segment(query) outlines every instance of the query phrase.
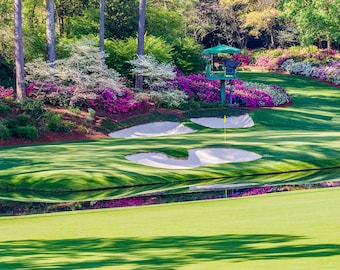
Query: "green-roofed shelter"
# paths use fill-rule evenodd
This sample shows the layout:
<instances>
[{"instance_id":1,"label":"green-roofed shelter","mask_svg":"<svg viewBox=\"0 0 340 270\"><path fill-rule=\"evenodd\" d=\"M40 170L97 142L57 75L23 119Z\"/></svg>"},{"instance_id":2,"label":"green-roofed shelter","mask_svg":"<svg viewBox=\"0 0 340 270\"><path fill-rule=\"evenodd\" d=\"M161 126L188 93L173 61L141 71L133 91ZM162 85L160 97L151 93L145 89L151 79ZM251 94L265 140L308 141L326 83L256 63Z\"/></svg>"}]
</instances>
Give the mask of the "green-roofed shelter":
<instances>
[{"instance_id":1,"label":"green-roofed shelter","mask_svg":"<svg viewBox=\"0 0 340 270\"><path fill-rule=\"evenodd\" d=\"M203 50L203 53L206 57L206 66L205 71L207 80L220 80L221 103L224 104L225 102L225 81L228 80L230 85L230 99L229 103L232 104L232 90L233 92L231 81L236 78L236 74L235 69L239 62L226 59L226 55L241 53L241 49L222 44L220 45ZM225 60L222 59L225 58Z\"/></svg>"},{"instance_id":2,"label":"green-roofed shelter","mask_svg":"<svg viewBox=\"0 0 340 270\"><path fill-rule=\"evenodd\" d=\"M205 55L218 54L234 54L241 53L241 49L240 49L226 45L222 45L224 44L220 45L203 50L203 54Z\"/></svg>"}]
</instances>

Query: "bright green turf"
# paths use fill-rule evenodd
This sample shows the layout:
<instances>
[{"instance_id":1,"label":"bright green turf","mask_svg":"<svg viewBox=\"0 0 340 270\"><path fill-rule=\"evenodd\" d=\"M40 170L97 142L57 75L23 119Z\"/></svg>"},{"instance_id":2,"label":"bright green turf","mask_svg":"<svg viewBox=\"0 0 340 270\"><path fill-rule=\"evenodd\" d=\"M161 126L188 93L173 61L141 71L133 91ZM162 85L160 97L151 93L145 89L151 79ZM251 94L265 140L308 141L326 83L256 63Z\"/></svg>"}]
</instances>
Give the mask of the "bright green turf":
<instances>
[{"instance_id":1,"label":"bright green turf","mask_svg":"<svg viewBox=\"0 0 340 270\"><path fill-rule=\"evenodd\" d=\"M270 177L255 177L260 174L264 174L334 167L340 167L340 90L307 78L263 73L253 73L249 72L241 74L241 79L248 80L255 80L266 83L272 83L284 86L292 98L294 105L290 107L252 111L250 114L256 124L252 128L228 130L225 141L223 129L214 129L202 128L192 123L184 122L200 130L191 134L163 137L135 139L107 139L94 141L0 148L0 188L53 191L92 190L97 189L145 184L176 183L189 180L200 180L210 178L232 177L223 182L236 183L247 181L262 184L279 184ZM237 148L255 152L263 156L262 159L249 162L214 165L187 170L176 170L160 169L139 165L125 159L125 155L139 152L158 151L166 151L171 153L173 148L178 154L195 147L226 147ZM299 179L290 181L302 183ZM254 177L244 177L249 174ZM289 178L284 180L289 183Z\"/></svg>"},{"instance_id":2,"label":"bright green turf","mask_svg":"<svg viewBox=\"0 0 340 270\"><path fill-rule=\"evenodd\" d=\"M252 197L246 197L235 199L193 202L153 206L51 214L32 216L0 218L0 269L157 269L201 269L294 270L320 270L337 269L340 264L340 237L339 233L340 219L340 188L323 189L288 192Z\"/></svg>"}]
</instances>

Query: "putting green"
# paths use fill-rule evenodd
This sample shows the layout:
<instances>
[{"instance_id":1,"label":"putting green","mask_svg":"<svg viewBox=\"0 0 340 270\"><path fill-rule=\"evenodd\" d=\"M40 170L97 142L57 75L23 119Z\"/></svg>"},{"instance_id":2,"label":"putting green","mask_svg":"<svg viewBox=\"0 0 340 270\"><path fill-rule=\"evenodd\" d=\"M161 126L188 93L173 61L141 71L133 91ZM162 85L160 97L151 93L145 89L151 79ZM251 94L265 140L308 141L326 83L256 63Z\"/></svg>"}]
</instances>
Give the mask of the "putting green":
<instances>
[{"instance_id":1,"label":"putting green","mask_svg":"<svg viewBox=\"0 0 340 270\"><path fill-rule=\"evenodd\" d=\"M281 270L294 269L305 270L336 269L340 264L340 237L339 233L340 219L340 188L323 189L288 192L259 196L234 199L206 201L117 209L97 210L29 216L0 218L0 269L242 269Z\"/></svg>"},{"instance_id":2,"label":"putting green","mask_svg":"<svg viewBox=\"0 0 340 270\"><path fill-rule=\"evenodd\" d=\"M330 168L340 168L340 127L339 122L340 108L339 104L340 92L337 88L304 77L247 72L240 75L241 79L279 85L285 87L292 98L294 105L287 107L259 110L249 112L256 126L245 129L233 129L226 132L222 129L205 128L186 120L183 124L198 130L194 133L153 138L109 139L90 141L0 148L0 190L11 191L21 191L25 195L27 191L49 193L59 191L84 191L155 184L183 183L187 181L199 182L213 179L224 178L228 184L246 183L247 179L253 183L255 178L259 185L281 184L269 177L261 177L263 175L302 171L315 171ZM253 152L263 157L254 161L235 163L209 165L187 170L152 168L127 160L124 156L148 152L163 152L168 155L175 152L186 153L192 148L233 148ZM284 183L305 183L298 179L292 181L288 180Z\"/></svg>"}]
</instances>

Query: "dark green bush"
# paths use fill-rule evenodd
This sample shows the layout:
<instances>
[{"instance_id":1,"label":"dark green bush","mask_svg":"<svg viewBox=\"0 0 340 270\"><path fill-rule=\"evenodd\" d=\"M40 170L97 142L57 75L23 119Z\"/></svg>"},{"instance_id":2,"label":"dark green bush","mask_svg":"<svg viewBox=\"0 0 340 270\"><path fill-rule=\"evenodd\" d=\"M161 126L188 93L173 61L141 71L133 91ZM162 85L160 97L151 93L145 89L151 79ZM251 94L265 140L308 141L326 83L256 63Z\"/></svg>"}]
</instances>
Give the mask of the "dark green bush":
<instances>
[{"instance_id":1,"label":"dark green bush","mask_svg":"<svg viewBox=\"0 0 340 270\"><path fill-rule=\"evenodd\" d=\"M41 100L27 99L22 103L21 107L25 112L27 114L33 118L34 119L38 119L42 117L45 113L46 112L43 101Z\"/></svg>"},{"instance_id":2,"label":"dark green bush","mask_svg":"<svg viewBox=\"0 0 340 270\"><path fill-rule=\"evenodd\" d=\"M60 130L64 132L70 132L74 126L74 123L70 121L62 121L61 129Z\"/></svg>"},{"instance_id":3,"label":"dark green bush","mask_svg":"<svg viewBox=\"0 0 340 270\"><path fill-rule=\"evenodd\" d=\"M174 53L173 57L174 63L178 69L182 71L184 74L188 74L202 72L205 67L205 62L201 54L203 50L203 46L199 44L192 38L188 37L184 38L179 38L173 43Z\"/></svg>"},{"instance_id":4,"label":"dark green bush","mask_svg":"<svg viewBox=\"0 0 340 270\"><path fill-rule=\"evenodd\" d=\"M70 121L63 121L61 115L53 113L54 112L48 112L46 115L46 130L49 131L57 132L60 131L65 132L69 132L74 126L74 124Z\"/></svg>"},{"instance_id":5,"label":"dark green bush","mask_svg":"<svg viewBox=\"0 0 340 270\"><path fill-rule=\"evenodd\" d=\"M105 62L109 68L113 68L123 76L131 78L130 70L132 67L129 61L136 58L137 44L137 39L133 37L122 40L105 40L105 49L108 54L108 56L105 61ZM145 54L151 54L160 62L164 62L169 63L172 59L172 51L173 49L170 44L160 38L152 36L146 36L145 43Z\"/></svg>"},{"instance_id":6,"label":"dark green bush","mask_svg":"<svg viewBox=\"0 0 340 270\"><path fill-rule=\"evenodd\" d=\"M0 139L8 139L10 136L10 132L8 128L2 123L0 123Z\"/></svg>"},{"instance_id":7,"label":"dark green bush","mask_svg":"<svg viewBox=\"0 0 340 270\"><path fill-rule=\"evenodd\" d=\"M60 130L61 130L62 122L61 116L52 112L48 112L47 114L46 112L46 122L47 120L46 127L47 131L52 131L56 132Z\"/></svg>"},{"instance_id":8,"label":"dark green bush","mask_svg":"<svg viewBox=\"0 0 340 270\"><path fill-rule=\"evenodd\" d=\"M18 124L18 126L26 126L29 124L30 118L28 115L21 114L23 115L19 115L16 117L16 121Z\"/></svg>"},{"instance_id":9,"label":"dark green bush","mask_svg":"<svg viewBox=\"0 0 340 270\"><path fill-rule=\"evenodd\" d=\"M15 85L15 78L14 71L13 73L14 68L13 64L8 63L8 62L1 54L0 56L0 85L1 85L7 88L16 86Z\"/></svg>"},{"instance_id":10,"label":"dark green bush","mask_svg":"<svg viewBox=\"0 0 340 270\"><path fill-rule=\"evenodd\" d=\"M11 130L12 131L12 135L19 138L23 138L28 139L32 141L39 139L38 138L38 130L33 126L20 126Z\"/></svg>"},{"instance_id":11,"label":"dark green bush","mask_svg":"<svg viewBox=\"0 0 340 270\"><path fill-rule=\"evenodd\" d=\"M0 102L0 114L5 114L9 113L11 109L9 105L8 104L1 101Z\"/></svg>"},{"instance_id":12,"label":"dark green bush","mask_svg":"<svg viewBox=\"0 0 340 270\"><path fill-rule=\"evenodd\" d=\"M10 129L13 129L18 127L19 125L18 121L16 120L18 119L7 119L5 122L5 126Z\"/></svg>"}]
</instances>

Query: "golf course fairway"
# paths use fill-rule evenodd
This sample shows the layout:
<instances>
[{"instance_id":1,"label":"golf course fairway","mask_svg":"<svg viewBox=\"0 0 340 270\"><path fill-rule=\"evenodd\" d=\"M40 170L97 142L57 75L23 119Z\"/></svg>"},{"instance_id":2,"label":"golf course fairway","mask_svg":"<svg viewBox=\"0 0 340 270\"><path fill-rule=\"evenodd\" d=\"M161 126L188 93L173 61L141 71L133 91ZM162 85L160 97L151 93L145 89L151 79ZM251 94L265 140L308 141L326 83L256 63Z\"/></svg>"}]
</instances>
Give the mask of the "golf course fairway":
<instances>
[{"instance_id":1,"label":"golf course fairway","mask_svg":"<svg viewBox=\"0 0 340 270\"><path fill-rule=\"evenodd\" d=\"M316 270L337 269L340 264L340 188L327 188L279 193L233 199L225 199L114 209L68 212L42 215L0 218L0 269L239 269L283 270L297 269Z\"/></svg>"}]
</instances>

